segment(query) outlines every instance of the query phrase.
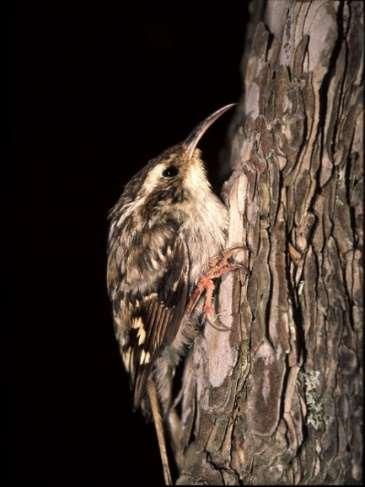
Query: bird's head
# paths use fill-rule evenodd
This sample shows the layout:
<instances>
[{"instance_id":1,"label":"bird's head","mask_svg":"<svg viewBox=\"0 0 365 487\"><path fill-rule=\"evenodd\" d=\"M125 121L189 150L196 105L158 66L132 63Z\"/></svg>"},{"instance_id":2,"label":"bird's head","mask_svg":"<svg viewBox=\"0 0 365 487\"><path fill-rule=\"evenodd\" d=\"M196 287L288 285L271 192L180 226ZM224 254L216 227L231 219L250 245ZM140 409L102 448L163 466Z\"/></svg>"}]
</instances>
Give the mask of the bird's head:
<instances>
[{"instance_id":1,"label":"bird's head","mask_svg":"<svg viewBox=\"0 0 365 487\"><path fill-rule=\"evenodd\" d=\"M184 141L168 149L150 163L150 167L145 176L142 186L142 192L151 194L157 190L161 197L166 192L170 194L179 189L192 192L201 190L209 186L203 161L201 158L201 152L197 147L198 143L210 126L229 109L235 105L231 104L223 107L216 111L201 122L189 135Z\"/></svg>"},{"instance_id":2,"label":"bird's head","mask_svg":"<svg viewBox=\"0 0 365 487\"><path fill-rule=\"evenodd\" d=\"M198 142L213 123L235 104L229 104L216 111L201 122L189 135L184 141L168 149L152 160L140 171L134 176L126 186L120 202L116 205L115 210L125 205L130 208L142 205L147 209L158 207L165 202L173 204L198 195L201 199L205 191L210 191L210 185L207 178L204 164L201 158L201 153L197 146Z\"/></svg>"}]
</instances>

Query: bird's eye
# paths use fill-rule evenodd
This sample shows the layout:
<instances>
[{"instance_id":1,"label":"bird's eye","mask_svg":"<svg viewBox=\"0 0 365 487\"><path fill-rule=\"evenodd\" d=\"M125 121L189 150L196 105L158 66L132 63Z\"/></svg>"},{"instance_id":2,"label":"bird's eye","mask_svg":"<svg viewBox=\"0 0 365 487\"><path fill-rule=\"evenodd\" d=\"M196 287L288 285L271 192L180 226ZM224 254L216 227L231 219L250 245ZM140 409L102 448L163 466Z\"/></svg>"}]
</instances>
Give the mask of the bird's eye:
<instances>
[{"instance_id":1,"label":"bird's eye","mask_svg":"<svg viewBox=\"0 0 365 487\"><path fill-rule=\"evenodd\" d=\"M177 176L179 172L178 168L175 166L169 166L162 172L162 176L164 177L171 178Z\"/></svg>"}]
</instances>

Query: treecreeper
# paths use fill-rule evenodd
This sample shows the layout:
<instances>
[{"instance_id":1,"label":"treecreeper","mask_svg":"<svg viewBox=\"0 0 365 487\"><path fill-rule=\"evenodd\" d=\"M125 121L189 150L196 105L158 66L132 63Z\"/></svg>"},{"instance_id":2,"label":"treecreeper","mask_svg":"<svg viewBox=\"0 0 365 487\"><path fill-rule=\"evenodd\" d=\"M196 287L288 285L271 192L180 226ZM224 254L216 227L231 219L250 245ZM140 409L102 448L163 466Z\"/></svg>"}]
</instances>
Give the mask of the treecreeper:
<instances>
[{"instance_id":1,"label":"treecreeper","mask_svg":"<svg viewBox=\"0 0 365 487\"><path fill-rule=\"evenodd\" d=\"M206 131L218 118L236 104L230 104L219 109L200 123L183 142L171 147L145 165L126 185L119 199L110 213L110 226L108 242L107 283L109 296L112 304L114 327L124 365L129 375L133 396L134 409L141 408L147 418L152 417L156 429L166 485L172 484L166 445L165 432L168 428L178 465L179 461L179 420L175 410L172 389L173 378L177 366L206 322L219 328L219 320L215 312L213 280L232 270L238 269L241 265L231 262L235 249L224 250L229 216L225 205L211 189L202 157L197 144Z\"/></svg>"}]
</instances>

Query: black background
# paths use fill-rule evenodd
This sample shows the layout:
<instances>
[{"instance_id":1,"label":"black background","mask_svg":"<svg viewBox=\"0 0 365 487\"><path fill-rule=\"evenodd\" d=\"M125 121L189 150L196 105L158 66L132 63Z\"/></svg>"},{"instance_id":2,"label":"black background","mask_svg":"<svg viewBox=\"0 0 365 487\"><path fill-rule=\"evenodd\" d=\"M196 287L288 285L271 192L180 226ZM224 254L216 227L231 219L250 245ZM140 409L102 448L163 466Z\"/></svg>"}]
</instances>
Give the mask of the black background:
<instances>
[{"instance_id":1,"label":"black background","mask_svg":"<svg viewBox=\"0 0 365 487\"><path fill-rule=\"evenodd\" d=\"M114 337L105 285L105 253L107 229L107 213L118 197L125 183L147 160L185 137L199 121L222 105L239 100L241 92L240 65L248 5L243 1L212 4L203 13L183 2L171 3L170 9L147 11L144 5L137 5L132 13L121 1L118 8L104 5L78 7L52 2L39 7L28 1L16 14L16 127L18 191L11 217L17 231L16 261L19 273L16 283L16 304L12 307L20 325L15 330L7 328L14 341L17 359L10 357L8 430L11 434L7 443L9 485L65 486L72 485L122 485L127 475L136 486L145 481L158 485L162 480L159 455L152 425L146 425L140 413L132 413L127 378L121 366ZM220 176L215 155L224 144L230 118L228 114L210 130L201 144L212 177ZM9 24L12 40L14 20L12 15Z\"/></svg>"}]
</instances>

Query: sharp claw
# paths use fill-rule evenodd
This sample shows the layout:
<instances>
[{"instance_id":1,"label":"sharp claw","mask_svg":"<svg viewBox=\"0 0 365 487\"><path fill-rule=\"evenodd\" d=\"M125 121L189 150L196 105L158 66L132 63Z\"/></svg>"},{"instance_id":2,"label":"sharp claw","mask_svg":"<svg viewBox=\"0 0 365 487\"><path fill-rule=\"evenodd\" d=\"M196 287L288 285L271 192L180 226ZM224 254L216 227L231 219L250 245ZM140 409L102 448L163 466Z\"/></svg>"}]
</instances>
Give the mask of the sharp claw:
<instances>
[{"instance_id":1,"label":"sharp claw","mask_svg":"<svg viewBox=\"0 0 365 487\"><path fill-rule=\"evenodd\" d=\"M215 329L219 331L229 331L232 329L222 324L218 316L216 315L214 315L214 321L212 321L211 316L210 317L207 313L206 318L207 323ZM217 320L219 323L219 325L216 324Z\"/></svg>"},{"instance_id":2,"label":"sharp claw","mask_svg":"<svg viewBox=\"0 0 365 487\"><path fill-rule=\"evenodd\" d=\"M227 250L229 252L233 252L239 250L245 250L245 247L243 246L234 246L236 247L232 247Z\"/></svg>"},{"instance_id":3,"label":"sharp claw","mask_svg":"<svg viewBox=\"0 0 365 487\"><path fill-rule=\"evenodd\" d=\"M248 271L247 267L243 264L239 263L234 263L230 265L230 270L244 270L245 272L249 272Z\"/></svg>"},{"instance_id":4,"label":"sharp claw","mask_svg":"<svg viewBox=\"0 0 365 487\"><path fill-rule=\"evenodd\" d=\"M246 250L245 247L241 246L238 246L227 249L224 253L223 251L223 256L228 256L225 258L227 258L231 257L234 253L238 251L242 251Z\"/></svg>"},{"instance_id":5,"label":"sharp claw","mask_svg":"<svg viewBox=\"0 0 365 487\"><path fill-rule=\"evenodd\" d=\"M204 292L206 293L206 301L203 309L208 323L215 328L221 331L227 331L230 329L221 324L216 326L217 316L212 321L211 317L214 313L214 308L212 305L214 285L213 280L223 276L225 274L232 271L239 270L248 273L247 267L241 263L237 262L230 263L228 260L236 251L242 251L246 249L242 246L236 246L223 252L220 256L216 256L209 261L210 268L199 280L193 293L190 298L189 302L186 309L187 314L190 315Z\"/></svg>"}]
</instances>

